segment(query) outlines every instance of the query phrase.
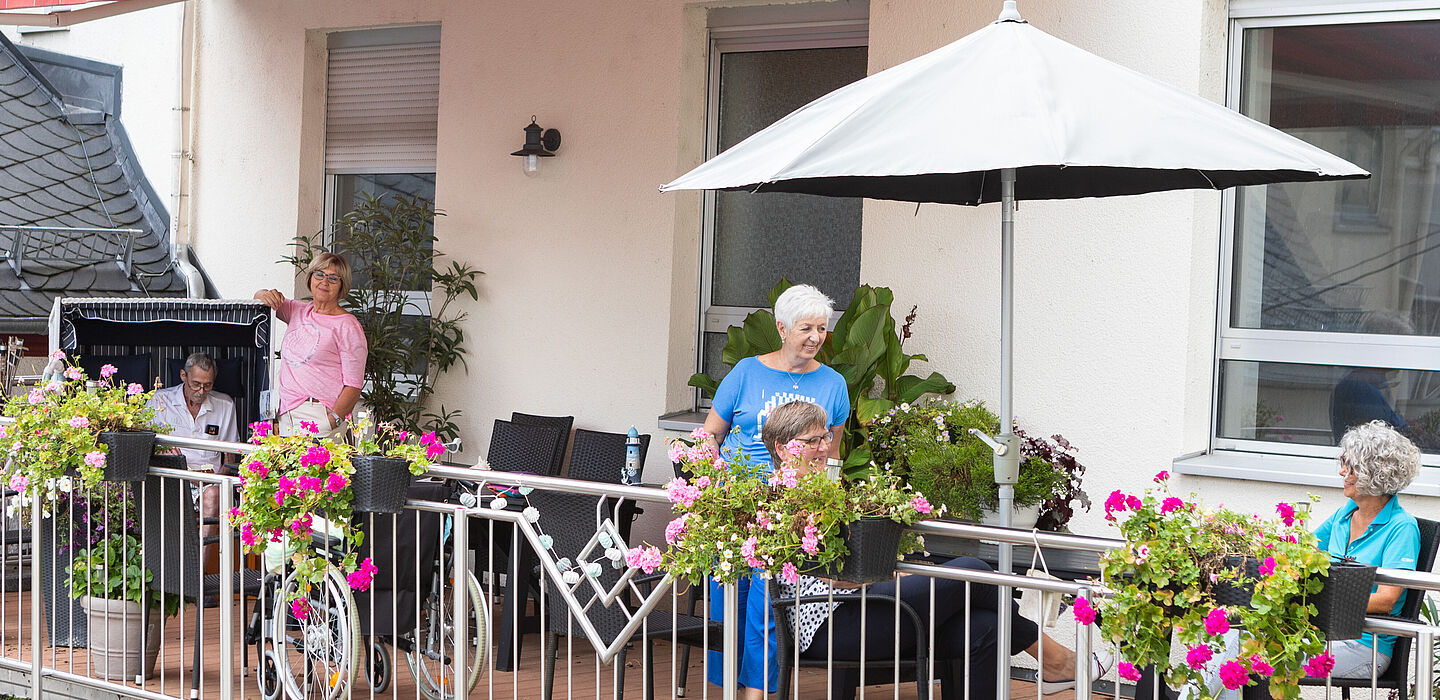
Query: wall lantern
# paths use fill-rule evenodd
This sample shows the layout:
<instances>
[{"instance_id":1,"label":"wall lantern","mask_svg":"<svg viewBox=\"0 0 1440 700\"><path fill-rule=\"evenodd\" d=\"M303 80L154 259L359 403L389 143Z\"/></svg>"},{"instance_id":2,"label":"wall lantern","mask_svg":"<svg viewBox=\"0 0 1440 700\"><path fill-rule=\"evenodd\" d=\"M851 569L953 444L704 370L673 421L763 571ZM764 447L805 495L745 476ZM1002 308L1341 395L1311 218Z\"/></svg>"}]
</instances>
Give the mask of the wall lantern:
<instances>
[{"instance_id":1,"label":"wall lantern","mask_svg":"<svg viewBox=\"0 0 1440 700\"><path fill-rule=\"evenodd\" d=\"M561 133L555 129L544 129L536 124L535 118L532 114L532 122L524 128L526 136L524 146L510 155L523 157L522 168L525 175L533 177L538 171L541 158L554 156L561 143Z\"/></svg>"}]
</instances>

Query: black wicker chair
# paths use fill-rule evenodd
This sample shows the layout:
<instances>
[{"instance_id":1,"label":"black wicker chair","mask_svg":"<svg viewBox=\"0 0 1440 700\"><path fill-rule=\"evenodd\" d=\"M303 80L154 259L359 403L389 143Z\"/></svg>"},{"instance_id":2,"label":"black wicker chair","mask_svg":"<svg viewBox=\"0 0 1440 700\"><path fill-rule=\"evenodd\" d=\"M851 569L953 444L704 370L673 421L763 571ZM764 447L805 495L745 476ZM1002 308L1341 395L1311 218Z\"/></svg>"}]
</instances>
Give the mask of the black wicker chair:
<instances>
[{"instance_id":1,"label":"black wicker chair","mask_svg":"<svg viewBox=\"0 0 1440 700\"><path fill-rule=\"evenodd\" d=\"M894 678L894 659L887 657L865 661L851 661L798 658L798 667L829 667L831 671L831 685L836 699L853 700L859 685L860 667L864 667L868 678L887 684ZM779 698L789 698L796 656L794 632L788 620L788 610L797 604L796 597L782 597L777 581L773 578L768 581L772 612L777 637L776 654L780 667ZM893 601L899 605L902 614L909 617L916 630L916 644L913 658L899 659L902 679L913 678L920 698L928 698L928 634L924 618L908 604L892 596L868 593L864 597L869 601ZM936 659L938 666L935 678L948 682L950 678L963 681L961 659ZM829 596L801 596L798 604L854 601L860 601L862 597L859 592Z\"/></svg>"},{"instance_id":2,"label":"black wicker chair","mask_svg":"<svg viewBox=\"0 0 1440 700\"><path fill-rule=\"evenodd\" d=\"M1396 640L1390 664L1375 680L1374 687L1391 689L1398 694L1399 700L1407 700L1409 688L1408 671L1413 638L1399 636ZM1417 558L1416 571L1427 572L1433 570L1440 541L1437 537L1440 532L1440 523L1422 518L1416 518L1420 533L1420 548ZM1370 616L1410 622L1418 621L1420 610L1424 597L1424 591L1407 589L1399 616L1375 615ZM1342 697L1349 699L1351 688L1368 689L1372 687L1371 679L1329 678L1329 686L1341 688ZM1252 687L1246 687L1245 698L1259 697L1261 692L1268 698L1268 689L1259 689ZM1328 679L1301 678L1300 685L1325 686Z\"/></svg>"},{"instance_id":3,"label":"black wicker chair","mask_svg":"<svg viewBox=\"0 0 1440 700\"><path fill-rule=\"evenodd\" d=\"M536 425L524 425L514 422L495 419L486 459L493 470L521 472L550 476L558 476L554 456L557 450L563 450L564 432L559 427Z\"/></svg>"},{"instance_id":4,"label":"black wicker chair","mask_svg":"<svg viewBox=\"0 0 1440 700\"><path fill-rule=\"evenodd\" d=\"M554 539L553 551L578 554L596 532L597 496L535 490L530 496L530 503L540 511L540 527ZM632 636L631 641L642 642L648 673L645 679L644 698L650 700L654 697L653 671L654 667L653 640L675 640L682 645L697 646L705 644L718 649L722 644L722 624L691 615L657 610L648 615L646 624ZM544 659L544 700L550 700L554 689L554 679L559 637L572 633L571 611L564 605L554 579L546 578L547 600L551 608L547 616L546 649ZM616 639L628 621L618 606L606 607L595 604L586 613L602 639L609 643ZM605 565L600 581L603 586L612 586L623 571ZM623 698L623 673L616 674L615 700ZM613 663L623 670L627 654L623 649ZM587 586L581 589L579 597L582 603L587 599L589 590ZM581 636L577 628L573 628L577 637Z\"/></svg>"},{"instance_id":5,"label":"black wicker chair","mask_svg":"<svg viewBox=\"0 0 1440 700\"><path fill-rule=\"evenodd\" d=\"M550 475L557 475L561 473L565 462L566 450L574 421L574 416L543 416L516 412L512 412L511 422L520 425L547 427L559 429L561 433L561 437L556 447L551 465Z\"/></svg>"},{"instance_id":6,"label":"black wicker chair","mask_svg":"<svg viewBox=\"0 0 1440 700\"><path fill-rule=\"evenodd\" d=\"M610 483L620 483L622 470L624 469L627 434L576 429L574 433L574 445L571 451L569 478ZM651 440L651 434L640 434L640 463L644 464Z\"/></svg>"},{"instance_id":7,"label":"black wicker chair","mask_svg":"<svg viewBox=\"0 0 1440 700\"><path fill-rule=\"evenodd\" d=\"M263 572L244 568L234 572L229 586L222 587L221 574L202 574L200 526L192 498L190 484L180 479L169 479L151 475L146 477L141 490L142 536L144 565L155 575L148 587L153 593L178 595L188 602L197 603L191 667L191 697L198 697L201 663L201 629L203 614L199 604L204 596L223 596L221 604L230 604L230 596L241 594L241 620L246 619L246 601L260 594ZM248 668L248 650L251 640L246 640L242 645L242 668ZM144 605L147 629L152 605Z\"/></svg>"}]
</instances>

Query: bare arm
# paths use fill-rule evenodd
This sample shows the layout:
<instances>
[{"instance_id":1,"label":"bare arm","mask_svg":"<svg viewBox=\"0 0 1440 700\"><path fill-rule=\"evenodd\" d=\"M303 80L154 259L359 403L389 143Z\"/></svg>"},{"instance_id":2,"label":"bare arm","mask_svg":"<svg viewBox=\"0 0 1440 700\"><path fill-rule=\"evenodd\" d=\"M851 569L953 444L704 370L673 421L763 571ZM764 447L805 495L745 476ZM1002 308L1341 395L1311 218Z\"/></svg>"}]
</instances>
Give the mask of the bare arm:
<instances>
[{"instance_id":1,"label":"bare arm","mask_svg":"<svg viewBox=\"0 0 1440 700\"><path fill-rule=\"evenodd\" d=\"M829 452L827 456L830 458L841 459L842 457L841 453L844 424L835 426L831 429L832 439L829 448Z\"/></svg>"},{"instance_id":2,"label":"bare arm","mask_svg":"<svg viewBox=\"0 0 1440 700\"><path fill-rule=\"evenodd\" d=\"M336 415L333 419L336 425L352 413L356 404L361 396L361 390L355 387L346 385L342 389L335 402L335 408L334 412Z\"/></svg>"},{"instance_id":3,"label":"bare arm","mask_svg":"<svg viewBox=\"0 0 1440 700\"><path fill-rule=\"evenodd\" d=\"M254 294L253 298L260 301L270 308L278 310L285 301L284 295L276 289L263 289L258 291Z\"/></svg>"},{"instance_id":4,"label":"bare arm","mask_svg":"<svg viewBox=\"0 0 1440 700\"><path fill-rule=\"evenodd\" d=\"M729 423L720 418L712 407L703 424L704 431L709 434L709 438L718 453L720 445L722 445L726 436L729 432L731 427Z\"/></svg>"},{"instance_id":5,"label":"bare arm","mask_svg":"<svg viewBox=\"0 0 1440 700\"><path fill-rule=\"evenodd\" d=\"M1376 614L1389 614L1404 591L1402 587L1390 585L1379 584L1376 591L1369 596L1366 612Z\"/></svg>"}]
</instances>

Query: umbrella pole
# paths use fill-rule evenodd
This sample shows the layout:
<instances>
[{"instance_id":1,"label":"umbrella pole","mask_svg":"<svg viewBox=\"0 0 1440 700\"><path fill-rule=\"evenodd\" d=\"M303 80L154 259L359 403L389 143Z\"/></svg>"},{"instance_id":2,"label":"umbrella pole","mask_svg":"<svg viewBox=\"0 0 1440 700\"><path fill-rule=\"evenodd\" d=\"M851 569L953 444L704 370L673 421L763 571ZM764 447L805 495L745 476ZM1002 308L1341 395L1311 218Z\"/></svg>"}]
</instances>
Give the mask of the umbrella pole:
<instances>
[{"instance_id":1,"label":"umbrella pole","mask_svg":"<svg viewBox=\"0 0 1440 700\"><path fill-rule=\"evenodd\" d=\"M994 472L998 490L999 523L1006 528L1011 525L1015 484L1018 480L1018 444L1013 432L1013 312L1015 169L1007 168L1001 171L1001 328L1000 432L994 451ZM998 676L997 697L1009 698L1011 632L1010 615L1002 613L1011 597L1011 587L1001 586L998 594L1002 612L997 619ZM1012 544L1001 542L999 546L998 571L1006 574L1013 573Z\"/></svg>"}]
</instances>

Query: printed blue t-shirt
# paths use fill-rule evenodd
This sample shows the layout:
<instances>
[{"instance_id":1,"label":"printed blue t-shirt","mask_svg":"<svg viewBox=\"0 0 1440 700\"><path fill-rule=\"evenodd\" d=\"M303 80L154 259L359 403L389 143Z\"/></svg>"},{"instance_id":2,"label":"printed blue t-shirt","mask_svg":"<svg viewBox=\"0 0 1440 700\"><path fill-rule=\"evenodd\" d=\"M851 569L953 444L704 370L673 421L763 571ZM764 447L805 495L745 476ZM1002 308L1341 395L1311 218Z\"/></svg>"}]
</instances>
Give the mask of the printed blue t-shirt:
<instances>
[{"instance_id":1,"label":"printed blue t-shirt","mask_svg":"<svg viewBox=\"0 0 1440 700\"><path fill-rule=\"evenodd\" d=\"M770 458L761 438L764 420L775 408L793 401L805 401L819 405L827 411L830 427L841 425L848 419L850 408L847 386L842 376L831 368L822 364L818 369L804 373L789 373L767 367L754 356L742 359L723 379L711 404L717 415L731 425L732 430L722 443L722 452L728 460L736 452L743 452L752 464L770 464Z\"/></svg>"},{"instance_id":2,"label":"printed blue t-shirt","mask_svg":"<svg viewBox=\"0 0 1440 700\"><path fill-rule=\"evenodd\" d=\"M1351 557L1360 563L1395 569L1415 570L1420 545L1418 523L1400 504L1398 496L1392 496L1387 504L1376 516L1365 532L1352 542L1349 538L1351 518L1359 506L1351 499L1327 519L1315 532L1320 546L1334 555ZM1392 656L1395 639L1393 635L1381 635L1377 647L1370 633L1364 633L1360 640L1364 645L1376 648L1379 653ZM1399 598L1390 612L1393 616L1399 614L1408 593ZM1371 593L1378 588L1372 586Z\"/></svg>"}]
</instances>

